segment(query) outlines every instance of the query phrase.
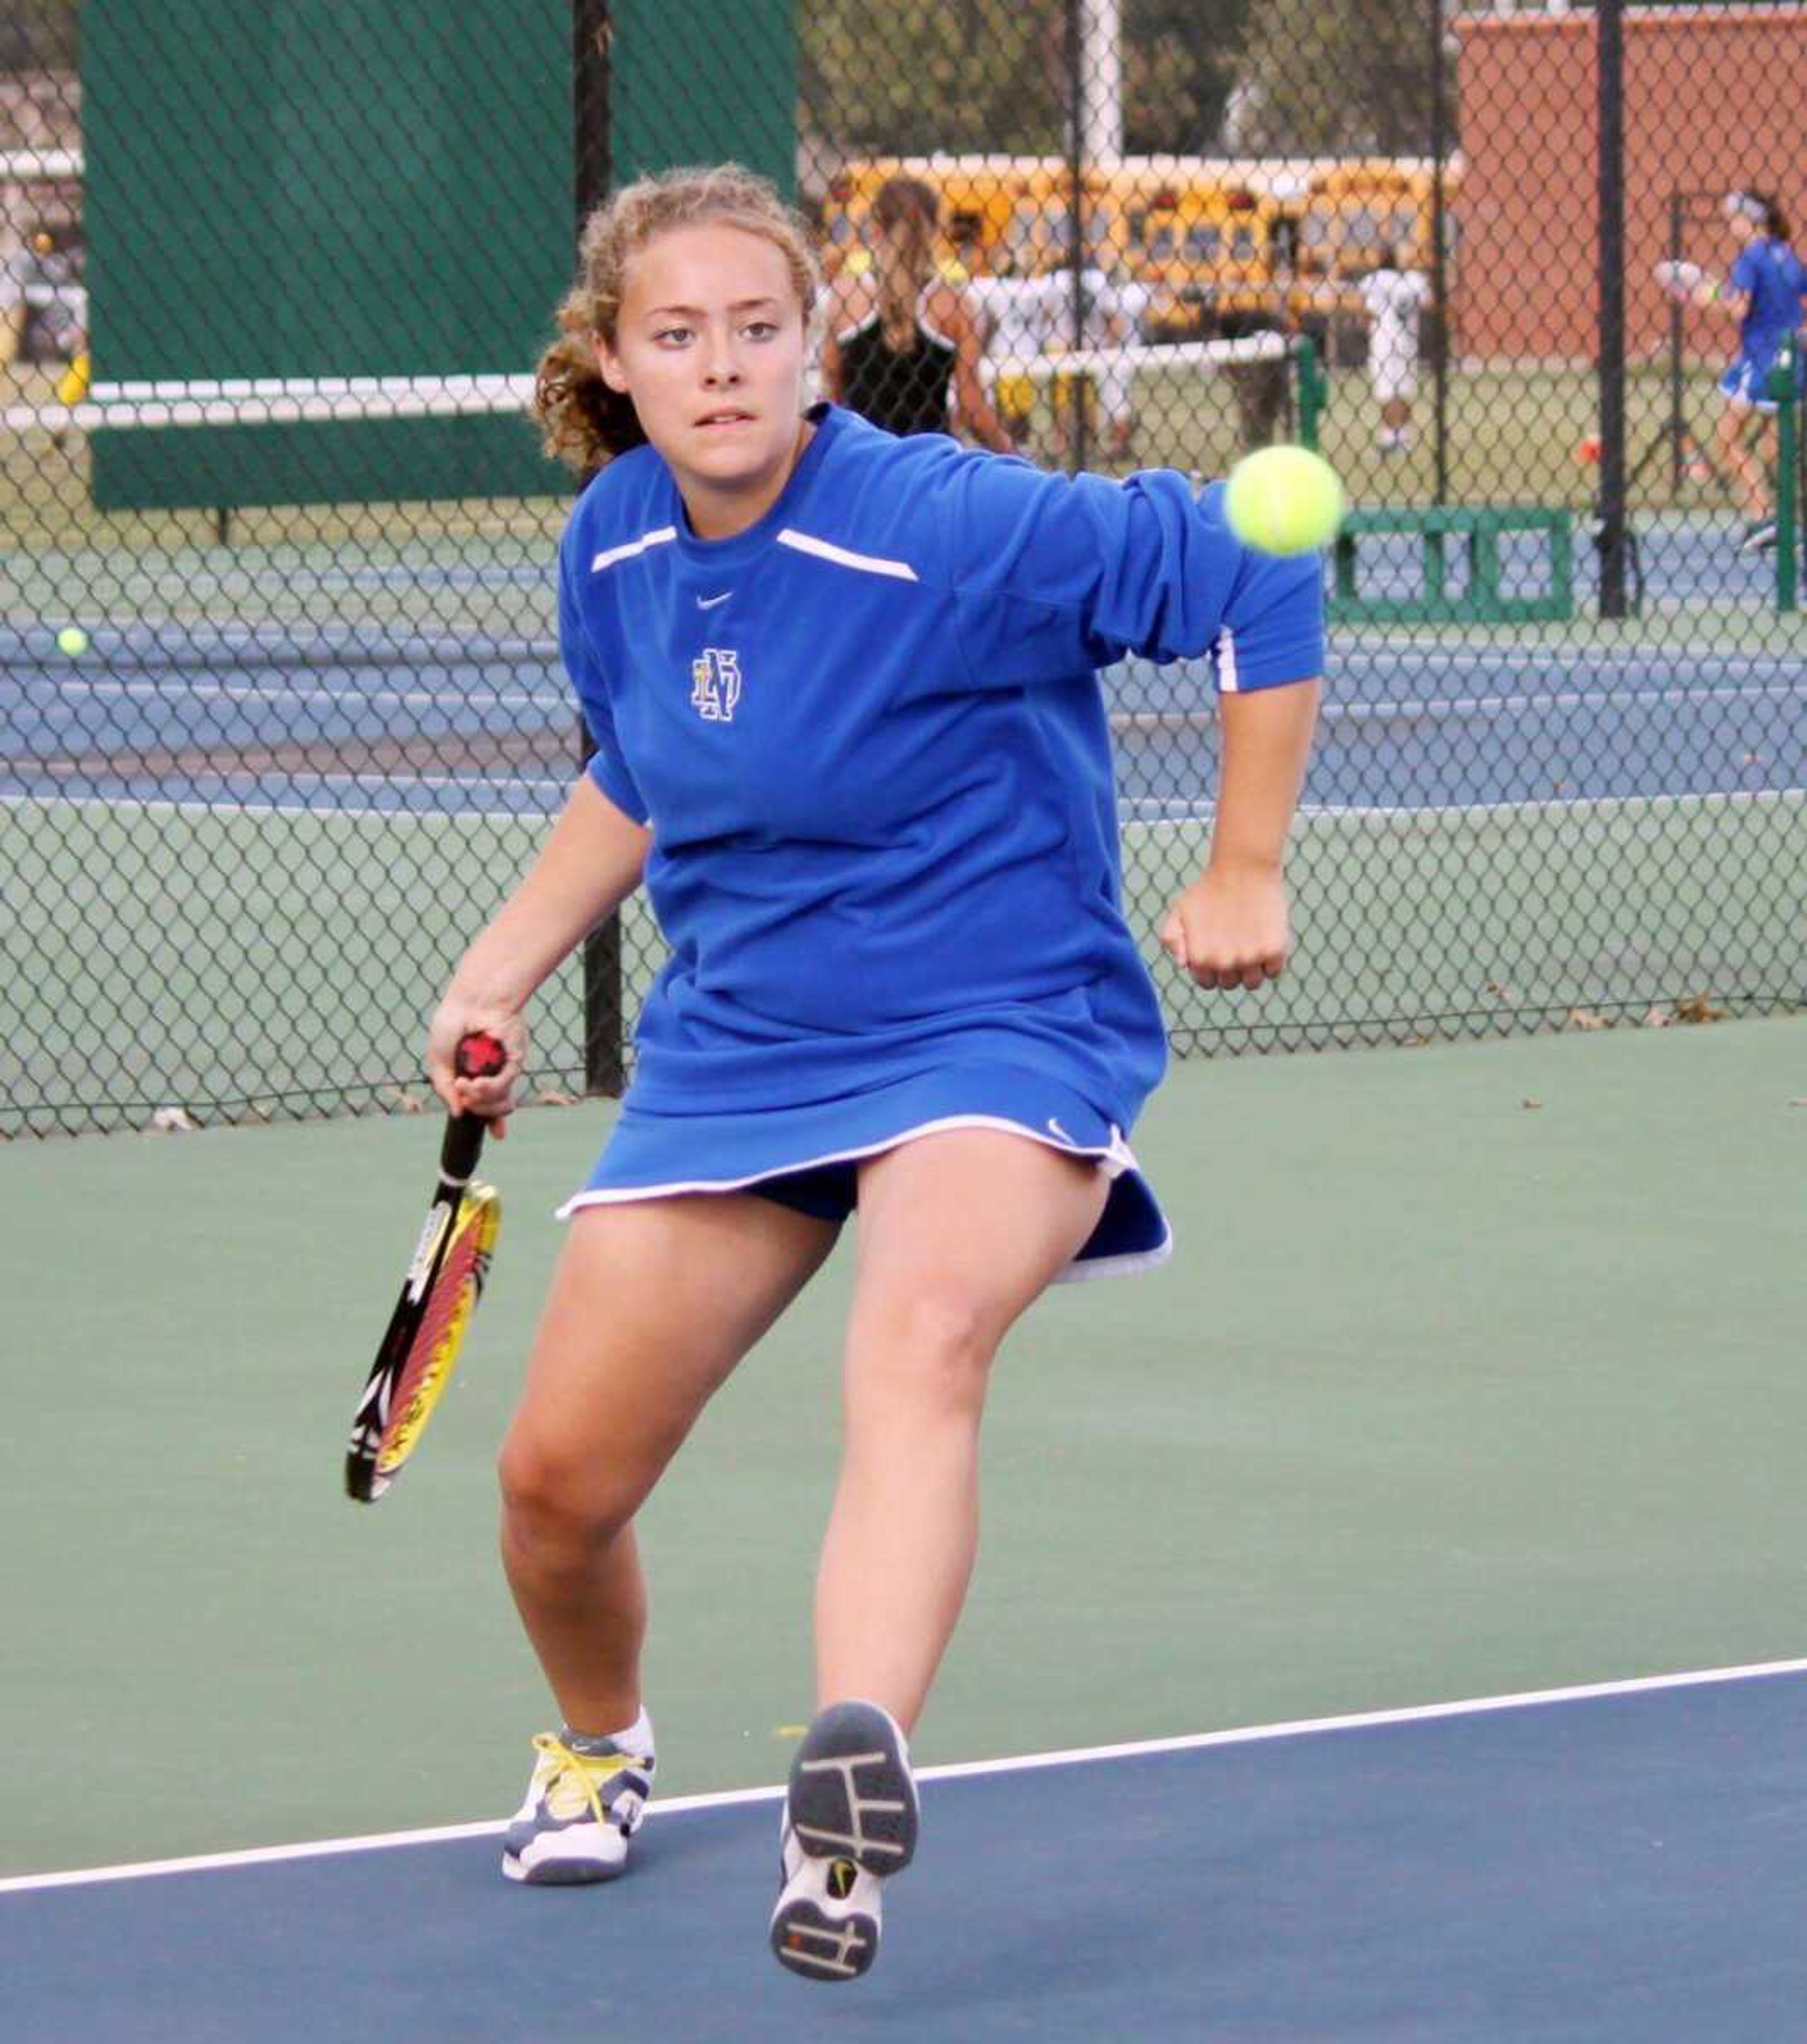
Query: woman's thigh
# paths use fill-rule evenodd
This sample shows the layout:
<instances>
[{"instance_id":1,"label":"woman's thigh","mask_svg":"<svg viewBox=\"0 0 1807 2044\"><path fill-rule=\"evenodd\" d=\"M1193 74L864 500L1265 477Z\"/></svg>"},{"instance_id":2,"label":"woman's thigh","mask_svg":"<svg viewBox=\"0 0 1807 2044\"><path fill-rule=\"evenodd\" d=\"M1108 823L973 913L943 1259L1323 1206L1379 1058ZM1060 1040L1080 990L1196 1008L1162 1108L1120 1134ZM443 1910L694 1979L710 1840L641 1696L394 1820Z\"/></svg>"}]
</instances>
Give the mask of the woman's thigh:
<instances>
[{"instance_id":1,"label":"woman's thigh","mask_svg":"<svg viewBox=\"0 0 1807 2044\"><path fill-rule=\"evenodd\" d=\"M801 1290L833 1248L838 1226L753 1195L690 1195L581 1208L572 1219L529 1358L524 1389L504 1451L505 1471L541 1490L608 1493L615 1506L637 1504L716 1389Z\"/></svg>"},{"instance_id":2,"label":"woman's thigh","mask_svg":"<svg viewBox=\"0 0 1807 2044\"><path fill-rule=\"evenodd\" d=\"M925 1343L951 1344L984 1362L1012 1323L1073 1258L1096 1226L1108 1194L1108 1181L1094 1163L1002 1131L969 1128L917 1139L872 1159L861 1172L856 1280L850 1346L907 1331Z\"/></svg>"}]
</instances>

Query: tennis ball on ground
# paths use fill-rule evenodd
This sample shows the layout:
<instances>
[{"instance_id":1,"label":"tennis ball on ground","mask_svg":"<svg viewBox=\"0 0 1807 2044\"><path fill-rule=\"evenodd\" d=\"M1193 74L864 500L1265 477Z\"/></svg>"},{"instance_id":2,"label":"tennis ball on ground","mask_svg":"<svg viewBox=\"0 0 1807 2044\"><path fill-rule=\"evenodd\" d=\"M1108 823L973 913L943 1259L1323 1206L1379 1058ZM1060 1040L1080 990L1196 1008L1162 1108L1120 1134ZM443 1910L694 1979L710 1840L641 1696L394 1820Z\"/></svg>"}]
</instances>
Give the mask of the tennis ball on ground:
<instances>
[{"instance_id":1,"label":"tennis ball on ground","mask_svg":"<svg viewBox=\"0 0 1807 2044\"><path fill-rule=\"evenodd\" d=\"M58 650L66 655L73 657L85 652L88 648L90 642L87 632L79 626L66 626L58 632L56 642Z\"/></svg>"},{"instance_id":2,"label":"tennis ball on ground","mask_svg":"<svg viewBox=\"0 0 1807 2044\"><path fill-rule=\"evenodd\" d=\"M1336 472L1319 455L1299 445L1275 445L1261 449L1238 462L1228 476L1225 512L1232 532L1245 544L1265 553L1283 555L1307 552L1326 545L1334 535L1344 511L1344 493Z\"/></svg>"}]
</instances>

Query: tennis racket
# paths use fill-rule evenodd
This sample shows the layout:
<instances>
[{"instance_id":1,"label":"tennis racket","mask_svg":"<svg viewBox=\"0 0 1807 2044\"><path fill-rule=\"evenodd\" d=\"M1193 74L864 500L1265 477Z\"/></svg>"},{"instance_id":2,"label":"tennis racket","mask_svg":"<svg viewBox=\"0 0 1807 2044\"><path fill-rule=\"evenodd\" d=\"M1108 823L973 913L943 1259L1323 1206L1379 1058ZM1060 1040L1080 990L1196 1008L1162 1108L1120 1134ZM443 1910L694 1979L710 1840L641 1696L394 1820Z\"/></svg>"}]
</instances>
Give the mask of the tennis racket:
<instances>
[{"instance_id":1,"label":"tennis racket","mask_svg":"<svg viewBox=\"0 0 1807 2044\"><path fill-rule=\"evenodd\" d=\"M483 1117L468 1112L449 1116L441 1148L439 1182L404 1285L357 1408L345 1460L345 1484L351 1499L373 1503L384 1494L414 1449L451 1378L463 1339L483 1287L500 1226L501 1205L495 1189L473 1180L488 1124ZM458 1045L455 1064L461 1077L490 1077L506 1063L505 1047L494 1038L478 1033L466 1036Z\"/></svg>"}]
</instances>

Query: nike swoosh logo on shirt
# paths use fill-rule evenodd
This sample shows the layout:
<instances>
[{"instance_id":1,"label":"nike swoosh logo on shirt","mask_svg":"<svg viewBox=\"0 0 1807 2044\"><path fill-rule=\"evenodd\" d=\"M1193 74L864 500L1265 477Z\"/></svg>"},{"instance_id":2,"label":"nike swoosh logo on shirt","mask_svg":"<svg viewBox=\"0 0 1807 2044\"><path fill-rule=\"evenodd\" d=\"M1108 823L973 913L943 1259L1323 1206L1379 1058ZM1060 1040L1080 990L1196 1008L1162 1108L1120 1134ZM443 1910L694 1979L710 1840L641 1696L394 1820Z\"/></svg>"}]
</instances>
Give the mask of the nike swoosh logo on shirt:
<instances>
[{"instance_id":1,"label":"nike swoosh logo on shirt","mask_svg":"<svg viewBox=\"0 0 1807 2044\"><path fill-rule=\"evenodd\" d=\"M704 609L714 607L727 601L732 594L732 590L708 598L699 596L696 599L698 607Z\"/></svg>"}]
</instances>

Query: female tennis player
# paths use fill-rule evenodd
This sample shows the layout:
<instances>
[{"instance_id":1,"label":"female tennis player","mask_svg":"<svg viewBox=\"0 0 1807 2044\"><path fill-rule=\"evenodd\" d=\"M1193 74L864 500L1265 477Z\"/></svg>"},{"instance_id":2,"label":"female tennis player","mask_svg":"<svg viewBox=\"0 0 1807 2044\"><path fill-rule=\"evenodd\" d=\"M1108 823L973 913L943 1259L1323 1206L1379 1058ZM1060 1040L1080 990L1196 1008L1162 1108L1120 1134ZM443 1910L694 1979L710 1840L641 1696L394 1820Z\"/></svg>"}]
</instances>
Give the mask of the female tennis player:
<instances>
[{"instance_id":1,"label":"female tennis player","mask_svg":"<svg viewBox=\"0 0 1807 2044\"><path fill-rule=\"evenodd\" d=\"M870 217L875 262L869 273L840 275L833 288L821 355L823 386L831 398L871 422L898 435L959 431L994 451L1009 451L1013 443L991 406L980 377L983 347L979 328L962 293L950 282L936 279L934 249L939 202L933 189L915 179L888 179L876 193Z\"/></svg>"},{"instance_id":2,"label":"female tennis player","mask_svg":"<svg viewBox=\"0 0 1807 2044\"><path fill-rule=\"evenodd\" d=\"M563 1209L572 1222L501 1459L503 1557L519 1609L562 1712L506 1839L505 1870L529 1882L600 1881L621 1871L654 1768L639 1666L646 1608L633 1520L710 1395L815 1273L857 1208L858 1256L842 1368L844 1454L815 1592L817 1715L792 1769L772 1944L787 1966L825 1981L863 1973L877 1949L880 1881L909 1862L918 1823L907 1744L966 1593L977 1535L976 1440L990 1362L1005 1331L1051 1281L1150 1268L1168 1254L1168 1230L1127 1138L1165 1056L1156 991L1122 916L1107 717L1094 669L1133 648L1157 659L1212 655L1222 694L1225 768L1209 866L1173 905L1162 943L1202 986L1253 989L1281 971L1290 941L1280 858L1306 759L1322 655L1319 561L1252 555L1180 474L1059 478L931 436L897 438L830 404L800 411L815 282L802 228L763 182L730 166L632 184L593 216L538 390L550 446L599 472L575 506L558 557L562 649L596 748L535 866L458 966L430 1031L428 1067L448 1107L505 1116L528 1051L524 1009L545 976L643 880L672 952L641 1014L633 1081L596 1170ZM454 1047L471 1030L493 1031L509 1055L493 1082L454 1078Z\"/></svg>"},{"instance_id":3,"label":"female tennis player","mask_svg":"<svg viewBox=\"0 0 1807 2044\"><path fill-rule=\"evenodd\" d=\"M1775 399L1769 394L1771 374L1782 344L1791 335L1797 337L1797 389L1807 387L1799 341L1807 271L1790 244L1788 225L1773 198L1742 188L1727 194L1723 207L1740 252L1724 284L1705 279L1693 291L1694 302L1737 318L1740 352L1717 385L1726 402L1715 430L1714 450L1719 461L1733 476L1747 522L1740 544L1746 551L1769 548L1776 543L1777 529L1766 478L1775 460ZM1763 420L1763 458L1759 459L1749 445L1751 424Z\"/></svg>"}]
</instances>

